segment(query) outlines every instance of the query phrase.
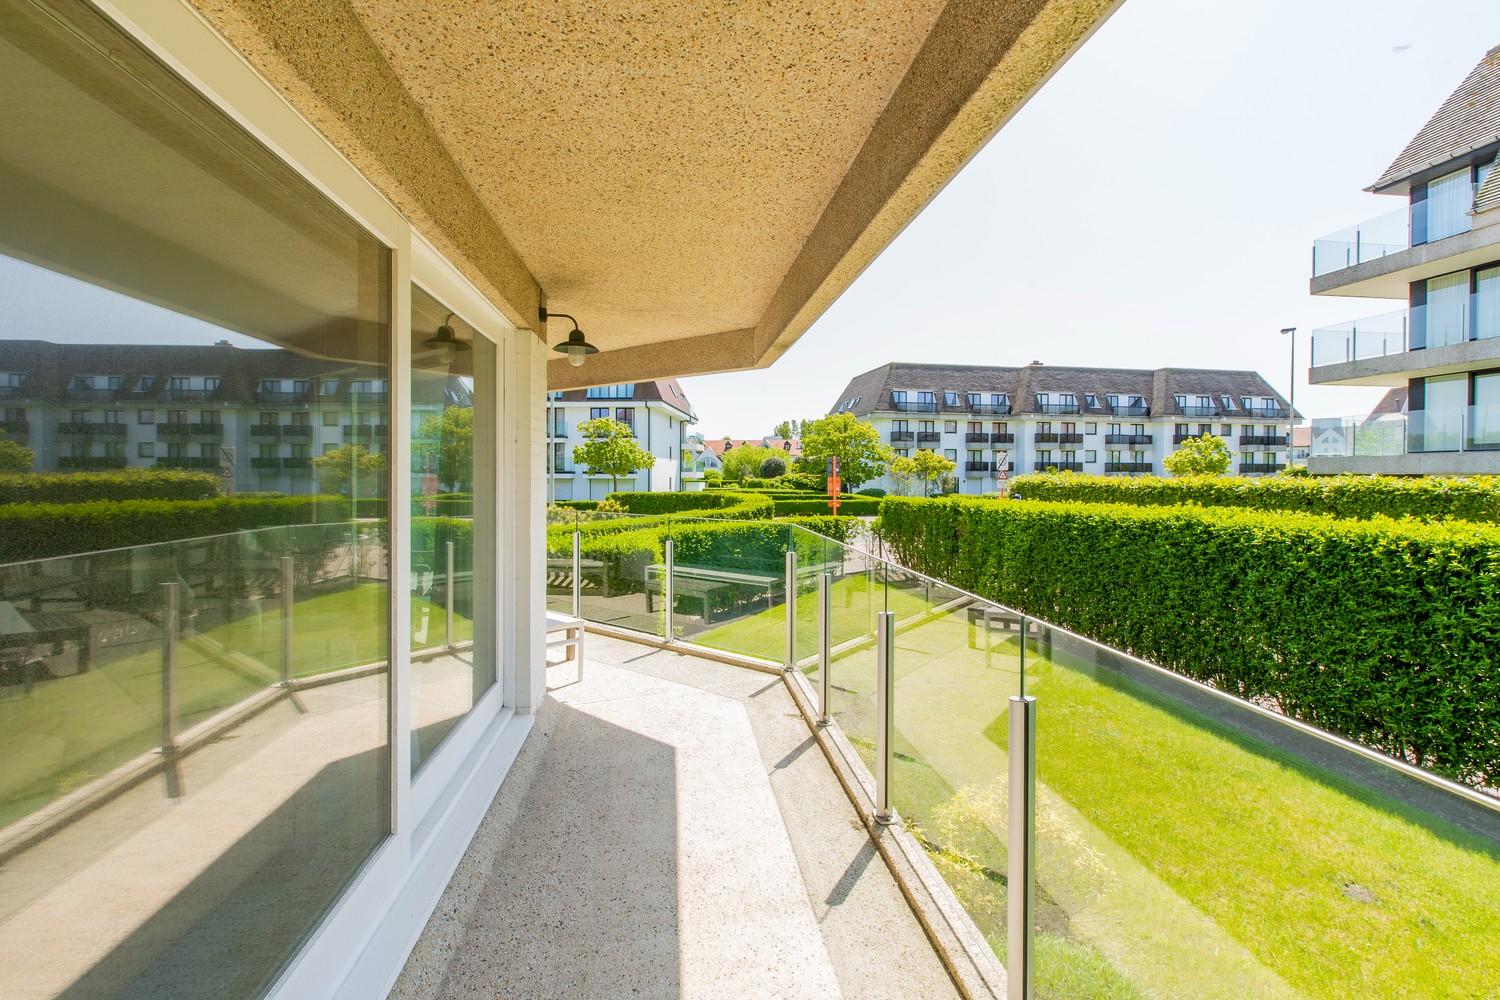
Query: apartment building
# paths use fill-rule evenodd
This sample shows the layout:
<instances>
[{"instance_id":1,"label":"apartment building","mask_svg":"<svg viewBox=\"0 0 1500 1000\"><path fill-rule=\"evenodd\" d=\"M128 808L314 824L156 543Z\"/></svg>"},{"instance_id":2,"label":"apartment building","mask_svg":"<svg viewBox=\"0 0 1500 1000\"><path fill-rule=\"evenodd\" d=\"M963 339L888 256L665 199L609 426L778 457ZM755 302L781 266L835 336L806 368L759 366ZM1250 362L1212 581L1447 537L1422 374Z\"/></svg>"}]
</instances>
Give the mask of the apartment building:
<instances>
[{"instance_id":1,"label":"apartment building","mask_svg":"<svg viewBox=\"0 0 1500 1000\"><path fill-rule=\"evenodd\" d=\"M1020 368L891 363L853 378L830 413L848 412L874 425L899 456L930 449L955 462L959 493L996 492L1002 481L1017 473L1049 470L1128 475L1164 474L1162 462L1185 439L1209 433L1222 437L1236 456L1231 472L1242 475L1268 475L1279 471L1286 465L1289 410L1284 399L1256 372L1166 368L1147 370L1048 366L1037 361ZM884 480L869 485L890 489L893 484Z\"/></svg>"},{"instance_id":2,"label":"apartment building","mask_svg":"<svg viewBox=\"0 0 1500 1000\"><path fill-rule=\"evenodd\" d=\"M685 472L690 476L694 458L686 449L688 429L698 419L676 379L662 379L548 393L548 458L552 500L601 499L615 489L614 478L574 462L573 449L585 441L578 427L589 419L610 418L626 424L644 449L656 457L655 466L618 480L620 491L676 491L684 489Z\"/></svg>"},{"instance_id":3,"label":"apartment building","mask_svg":"<svg viewBox=\"0 0 1500 1000\"><path fill-rule=\"evenodd\" d=\"M1112 11L1117 3L748 5L712 18L697 3L652 3L616 19L528 4L266 3L249 0L16 0L0 15L0 268L35 308L9 308L2 389L7 435L24 436L48 468L109 468L146 462L219 469L231 447L233 484L308 495L319 487L301 466L327 445L359 440L387 459L360 470L376 502L327 514L333 521L219 532L119 550L109 538L71 540L54 558L4 567L4 730L12 748L0 798L0 962L7 996L377 998L388 994L504 781L529 789L527 802L569 793L513 765L529 737L557 739L629 776L671 747L538 724L547 696L547 393L619 385L770 366ZM607 943L548 928L545 936L484 955L491 968L542 967L560 955L607 953ZM687 401L638 403L637 426L679 448ZM666 960L610 966L622 989L653 993L657 971L677 973L676 941L665 936ZM423 438L424 413L469 413L461 454ZM473 502L440 509L411 502L468 475ZM447 405L457 379L471 406ZM601 884L599 902L633 895ZM527 909L521 892L492 909Z\"/></svg>"},{"instance_id":4,"label":"apartment building","mask_svg":"<svg viewBox=\"0 0 1500 1000\"><path fill-rule=\"evenodd\" d=\"M374 455L389 452L389 380L380 368L310 357L288 350L235 347L227 339L208 347L168 345L130 346L0 340L0 397L5 407L0 432L35 452L34 471L62 471L161 468L207 471L221 477L224 491L304 492L315 484L313 459L350 444ZM472 409L472 380L446 375L411 407L411 434L418 445L440 432L437 420L445 409ZM417 481L425 470L412 468Z\"/></svg>"},{"instance_id":5,"label":"apartment building","mask_svg":"<svg viewBox=\"0 0 1500 1000\"><path fill-rule=\"evenodd\" d=\"M1401 302L1400 309L1314 331L1309 379L1312 384L1388 386L1404 390L1405 406L1401 411L1317 420L1309 469L1316 473L1462 474L1500 472L1500 172L1491 169L1500 150L1500 47L1491 50L1367 190L1403 199L1398 210L1314 241L1312 294L1389 298Z\"/></svg>"}]
</instances>

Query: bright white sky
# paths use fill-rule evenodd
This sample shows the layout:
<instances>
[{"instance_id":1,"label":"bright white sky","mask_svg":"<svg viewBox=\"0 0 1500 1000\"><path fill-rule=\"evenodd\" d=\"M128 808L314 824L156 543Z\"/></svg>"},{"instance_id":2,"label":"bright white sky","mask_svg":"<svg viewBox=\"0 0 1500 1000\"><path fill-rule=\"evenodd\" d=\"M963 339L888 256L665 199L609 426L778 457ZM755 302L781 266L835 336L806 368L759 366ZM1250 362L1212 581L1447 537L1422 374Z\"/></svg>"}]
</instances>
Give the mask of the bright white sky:
<instances>
[{"instance_id":1,"label":"bright white sky","mask_svg":"<svg viewBox=\"0 0 1500 1000\"><path fill-rule=\"evenodd\" d=\"M944 363L1207 367L1256 369L1285 392L1290 348L1279 328L1298 327L1298 409L1314 417L1367 412L1381 389L1307 386L1306 369L1312 329L1399 308L1401 301L1311 297L1307 292L1313 239L1400 207L1400 200L1363 192L1500 36L1500 0L1129 0L781 360L768 370L682 380L706 437L767 435L779 419L822 415L854 375L889 361ZM92 340L104 329L121 341L210 344L226 331L20 264L0 259L0 336Z\"/></svg>"},{"instance_id":2,"label":"bright white sky","mask_svg":"<svg viewBox=\"0 0 1500 1000\"><path fill-rule=\"evenodd\" d=\"M1286 391L1290 345L1279 328L1298 327L1298 410L1317 417L1366 412L1383 390L1306 385L1309 335L1314 328L1402 308L1400 301L1315 297L1307 293L1313 239L1400 207L1399 199L1363 193L1490 47L1500 44L1500 3L1495 0L1129 0L781 360L767 370L682 380L706 436L759 437L781 419L826 413L852 376L890 361L943 363L1206 367L1255 369Z\"/></svg>"}]
</instances>

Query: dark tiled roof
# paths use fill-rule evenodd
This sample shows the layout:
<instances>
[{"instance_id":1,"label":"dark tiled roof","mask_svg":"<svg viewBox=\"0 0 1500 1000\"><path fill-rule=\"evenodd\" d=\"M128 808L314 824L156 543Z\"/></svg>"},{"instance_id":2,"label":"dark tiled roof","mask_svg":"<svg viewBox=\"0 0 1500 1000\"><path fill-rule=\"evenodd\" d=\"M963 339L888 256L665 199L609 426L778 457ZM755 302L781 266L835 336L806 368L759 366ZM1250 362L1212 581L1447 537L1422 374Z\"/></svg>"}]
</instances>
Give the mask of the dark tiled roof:
<instances>
[{"instance_id":1,"label":"dark tiled roof","mask_svg":"<svg viewBox=\"0 0 1500 1000\"><path fill-rule=\"evenodd\" d=\"M828 412L845 410L861 417L876 412L893 412L892 390L905 390L911 403L920 391L935 393L939 411L957 416L973 412L965 396L971 392L982 393L982 404L988 404L991 393L1007 394L1014 414L1042 414L1035 398L1038 393L1074 395L1082 414L1108 415L1102 405L1108 395L1118 395L1124 405L1130 396L1142 396L1154 416L1184 415L1173 397L1183 394L1191 407L1199 396L1211 396L1215 410L1213 417L1232 419L1247 415L1238 402L1242 397L1273 398L1285 409L1288 402L1254 371L1169 368L1149 370L1035 365L1008 367L891 363L854 377ZM1101 408L1090 410L1085 402L1089 394L1097 395ZM944 404L946 392L958 393L958 406ZM1233 408L1225 412L1218 399L1222 396L1230 397Z\"/></svg>"},{"instance_id":2,"label":"dark tiled roof","mask_svg":"<svg viewBox=\"0 0 1500 1000\"><path fill-rule=\"evenodd\" d=\"M386 379L389 372L382 366L316 358L281 349L242 349L225 344L212 346L96 344L55 344L44 341L0 340L0 372L23 373L26 398L63 400L74 376L124 376L125 387L114 398L120 402L162 401L170 376L215 377L221 379L219 388L207 402L248 401L263 380L310 380L335 377L341 381L339 397L347 393L347 382L358 379ZM136 391L143 378L153 379L149 390Z\"/></svg>"},{"instance_id":3,"label":"dark tiled roof","mask_svg":"<svg viewBox=\"0 0 1500 1000\"><path fill-rule=\"evenodd\" d=\"M586 389L563 390L560 399L565 402L597 402L602 405L650 401L662 401L688 414L696 421L696 414L677 380L674 377L633 383L633 390L630 397L589 398Z\"/></svg>"},{"instance_id":4,"label":"dark tiled roof","mask_svg":"<svg viewBox=\"0 0 1500 1000\"><path fill-rule=\"evenodd\" d=\"M1480 148L1500 142L1500 47L1492 48L1468 76L1440 107L1369 190L1380 192L1420 173Z\"/></svg>"},{"instance_id":5,"label":"dark tiled roof","mask_svg":"<svg viewBox=\"0 0 1500 1000\"><path fill-rule=\"evenodd\" d=\"M1370 412L1369 417L1372 418L1384 415L1405 413L1407 409L1408 389L1404 387L1390 389Z\"/></svg>"}]
</instances>

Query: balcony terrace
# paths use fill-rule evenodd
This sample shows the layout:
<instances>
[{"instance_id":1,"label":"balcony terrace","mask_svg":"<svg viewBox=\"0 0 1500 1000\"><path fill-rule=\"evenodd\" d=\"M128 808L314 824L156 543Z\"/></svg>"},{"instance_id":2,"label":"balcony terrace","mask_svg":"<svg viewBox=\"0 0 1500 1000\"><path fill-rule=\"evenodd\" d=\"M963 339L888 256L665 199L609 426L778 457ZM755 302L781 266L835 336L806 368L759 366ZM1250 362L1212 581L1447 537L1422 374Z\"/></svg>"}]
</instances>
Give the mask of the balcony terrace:
<instances>
[{"instance_id":1,"label":"balcony terrace","mask_svg":"<svg viewBox=\"0 0 1500 1000\"><path fill-rule=\"evenodd\" d=\"M1153 443L1154 435L1148 434L1105 434L1105 445L1148 445Z\"/></svg>"},{"instance_id":2,"label":"balcony terrace","mask_svg":"<svg viewBox=\"0 0 1500 1000\"><path fill-rule=\"evenodd\" d=\"M826 997L879 996L946 998L959 996L881 855L884 847L867 832L778 671L772 674L598 634L588 635L582 681L572 661L548 666L549 695L525 744L391 994L392 1000L472 996Z\"/></svg>"},{"instance_id":3,"label":"balcony terrace","mask_svg":"<svg viewBox=\"0 0 1500 1000\"><path fill-rule=\"evenodd\" d=\"M915 434L911 431L906 431L894 430L890 432L890 442L894 444L909 444L915 440Z\"/></svg>"},{"instance_id":4,"label":"balcony terrace","mask_svg":"<svg viewBox=\"0 0 1500 1000\"><path fill-rule=\"evenodd\" d=\"M938 444L941 440L941 436L940 432L934 431L918 431L916 440L920 444Z\"/></svg>"},{"instance_id":5,"label":"balcony terrace","mask_svg":"<svg viewBox=\"0 0 1500 1000\"><path fill-rule=\"evenodd\" d=\"M1128 473L1132 474L1143 473L1149 473L1153 471L1153 465L1149 462L1105 462L1105 473Z\"/></svg>"},{"instance_id":6,"label":"balcony terrace","mask_svg":"<svg viewBox=\"0 0 1500 1000\"><path fill-rule=\"evenodd\" d=\"M990 434L990 445L1009 444L1015 444L1015 435L1011 432L999 432Z\"/></svg>"},{"instance_id":7,"label":"balcony terrace","mask_svg":"<svg viewBox=\"0 0 1500 1000\"><path fill-rule=\"evenodd\" d=\"M1083 472L1083 463L1079 462L1059 461L1052 461L1037 461L1033 463L1033 470L1039 472L1044 472L1049 470L1079 472Z\"/></svg>"},{"instance_id":8,"label":"balcony terrace","mask_svg":"<svg viewBox=\"0 0 1500 1000\"><path fill-rule=\"evenodd\" d=\"M124 437L127 432L125 423L110 423L83 421L60 422L58 426L58 433L65 436L83 436Z\"/></svg>"}]
</instances>

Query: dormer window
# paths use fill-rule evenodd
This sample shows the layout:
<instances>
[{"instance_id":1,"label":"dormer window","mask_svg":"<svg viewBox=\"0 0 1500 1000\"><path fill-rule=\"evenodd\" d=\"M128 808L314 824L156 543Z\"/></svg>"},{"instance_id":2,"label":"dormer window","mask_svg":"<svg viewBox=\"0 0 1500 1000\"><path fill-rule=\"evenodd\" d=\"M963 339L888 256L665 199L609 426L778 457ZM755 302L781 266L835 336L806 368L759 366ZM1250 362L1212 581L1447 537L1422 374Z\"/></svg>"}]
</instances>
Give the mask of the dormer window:
<instances>
[{"instance_id":1,"label":"dormer window","mask_svg":"<svg viewBox=\"0 0 1500 1000\"><path fill-rule=\"evenodd\" d=\"M1233 410L1233 406L1230 397L1226 396L1219 397L1222 407L1226 413Z\"/></svg>"},{"instance_id":2,"label":"dormer window","mask_svg":"<svg viewBox=\"0 0 1500 1000\"><path fill-rule=\"evenodd\" d=\"M945 403L947 406L956 407L960 405L959 400L959 393L952 391L948 391L944 393L945 399Z\"/></svg>"},{"instance_id":3,"label":"dormer window","mask_svg":"<svg viewBox=\"0 0 1500 1000\"><path fill-rule=\"evenodd\" d=\"M1186 407L1186 395L1174 395L1174 402L1177 407L1181 409Z\"/></svg>"},{"instance_id":4,"label":"dormer window","mask_svg":"<svg viewBox=\"0 0 1500 1000\"><path fill-rule=\"evenodd\" d=\"M1112 409L1119 406L1119 396L1116 394L1106 394L1106 405Z\"/></svg>"},{"instance_id":5,"label":"dormer window","mask_svg":"<svg viewBox=\"0 0 1500 1000\"><path fill-rule=\"evenodd\" d=\"M980 393L975 392L967 393L968 403L971 408L976 408L982 405L982 397Z\"/></svg>"},{"instance_id":6,"label":"dormer window","mask_svg":"<svg viewBox=\"0 0 1500 1000\"><path fill-rule=\"evenodd\" d=\"M1090 393L1085 395L1085 405L1091 409L1095 409L1099 408L1098 395Z\"/></svg>"}]
</instances>

